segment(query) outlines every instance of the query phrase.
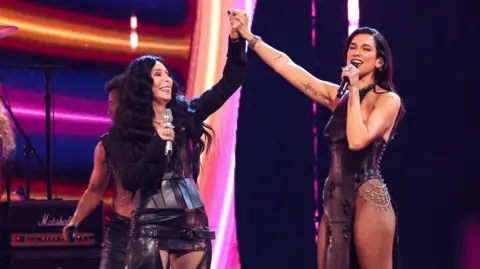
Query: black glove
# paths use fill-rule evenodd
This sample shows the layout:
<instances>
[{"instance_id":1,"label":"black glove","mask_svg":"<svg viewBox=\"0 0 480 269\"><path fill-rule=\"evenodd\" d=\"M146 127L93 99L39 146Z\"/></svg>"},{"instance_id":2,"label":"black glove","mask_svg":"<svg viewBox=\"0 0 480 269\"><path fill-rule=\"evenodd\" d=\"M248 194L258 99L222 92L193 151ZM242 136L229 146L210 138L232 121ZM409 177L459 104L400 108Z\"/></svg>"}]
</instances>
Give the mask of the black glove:
<instances>
[{"instance_id":1,"label":"black glove","mask_svg":"<svg viewBox=\"0 0 480 269\"><path fill-rule=\"evenodd\" d=\"M75 233L77 232L77 228L79 228L75 225L70 225L66 227L67 240L71 243L75 242L74 241Z\"/></svg>"}]
</instances>

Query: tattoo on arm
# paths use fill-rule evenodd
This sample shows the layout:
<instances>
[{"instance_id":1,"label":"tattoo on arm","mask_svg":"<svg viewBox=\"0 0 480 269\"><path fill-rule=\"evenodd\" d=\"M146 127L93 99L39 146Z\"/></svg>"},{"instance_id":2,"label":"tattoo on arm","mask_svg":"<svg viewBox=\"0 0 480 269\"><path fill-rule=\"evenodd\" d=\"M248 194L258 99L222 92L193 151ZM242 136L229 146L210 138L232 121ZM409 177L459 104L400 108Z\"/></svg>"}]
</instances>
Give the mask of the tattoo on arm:
<instances>
[{"instance_id":1,"label":"tattoo on arm","mask_svg":"<svg viewBox=\"0 0 480 269\"><path fill-rule=\"evenodd\" d=\"M280 55L278 56L274 59L275 62L283 57L283 55Z\"/></svg>"},{"instance_id":2,"label":"tattoo on arm","mask_svg":"<svg viewBox=\"0 0 480 269\"><path fill-rule=\"evenodd\" d=\"M317 92L310 83L302 83L307 93L309 93L313 95L313 96L317 96Z\"/></svg>"}]
</instances>

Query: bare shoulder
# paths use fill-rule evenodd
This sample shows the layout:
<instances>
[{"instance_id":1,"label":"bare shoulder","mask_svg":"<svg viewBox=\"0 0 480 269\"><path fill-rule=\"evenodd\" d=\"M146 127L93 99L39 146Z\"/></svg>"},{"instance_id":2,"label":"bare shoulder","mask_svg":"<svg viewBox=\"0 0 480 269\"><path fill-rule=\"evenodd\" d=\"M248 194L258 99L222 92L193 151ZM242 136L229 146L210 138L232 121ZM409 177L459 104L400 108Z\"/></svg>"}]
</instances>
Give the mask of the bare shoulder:
<instances>
[{"instance_id":1,"label":"bare shoulder","mask_svg":"<svg viewBox=\"0 0 480 269\"><path fill-rule=\"evenodd\" d=\"M379 107L386 108L393 110L397 110L400 108L401 104L401 99L399 95L397 93L390 91L385 90L381 88L377 87L378 88L374 91L378 94L378 98L375 102L375 107Z\"/></svg>"},{"instance_id":2,"label":"bare shoulder","mask_svg":"<svg viewBox=\"0 0 480 269\"><path fill-rule=\"evenodd\" d=\"M98 142L95 148L94 153L94 161L99 162L104 162L105 160L105 150L102 142Z\"/></svg>"}]
</instances>

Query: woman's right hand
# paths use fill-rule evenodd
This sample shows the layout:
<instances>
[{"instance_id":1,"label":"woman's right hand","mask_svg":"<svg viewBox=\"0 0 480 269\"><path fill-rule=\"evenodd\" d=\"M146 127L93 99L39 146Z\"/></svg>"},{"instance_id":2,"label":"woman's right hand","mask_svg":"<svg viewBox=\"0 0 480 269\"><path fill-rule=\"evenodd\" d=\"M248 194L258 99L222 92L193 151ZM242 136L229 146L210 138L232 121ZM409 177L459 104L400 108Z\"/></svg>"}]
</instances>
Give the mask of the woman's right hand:
<instances>
[{"instance_id":1,"label":"woman's right hand","mask_svg":"<svg viewBox=\"0 0 480 269\"><path fill-rule=\"evenodd\" d=\"M77 229L77 225L72 224L74 223L69 223L68 225L64 226L62 234L63 234L64 240L65 240L71 243L72 241L73 243L74 239L75 233Z\"/></svg>"},{"instance_id":2,"label":"woman's right hand","mask_svg":"<svg viewBox=\"0 0 480 269\"><path fill-rule=\"evenodd\" d=\"M253 34L251 34L249 27L250 20L248 16L244 11L237 9L232 9L231 12L233 16L231 17L231 21L232 27L237 29L237 31L244 39L249 40L253 37Z\"/></svg>"},{"instance_id":3,"label":"woman's right hand","mask_svg":"<svg viewBox=\"0 0 480 269\"><path fill-rule=\"evenodd\" d=\"M165 141L171 141L173 142L175 138L175 133L173 129L174 128L163 126L157 126L156 129L157 133L160 137L162 139Z\"/></svg>"}]
</instances>

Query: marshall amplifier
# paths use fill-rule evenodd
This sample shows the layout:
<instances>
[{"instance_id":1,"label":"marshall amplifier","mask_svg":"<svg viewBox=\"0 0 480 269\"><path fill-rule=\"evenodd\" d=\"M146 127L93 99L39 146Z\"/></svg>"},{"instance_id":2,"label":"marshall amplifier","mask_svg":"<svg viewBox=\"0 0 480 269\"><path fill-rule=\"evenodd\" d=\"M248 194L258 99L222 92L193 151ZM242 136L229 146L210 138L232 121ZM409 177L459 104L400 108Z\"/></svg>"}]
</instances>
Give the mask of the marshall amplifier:
<instances>
[{"instance_id":1,"label":"marshall amplifier","mask_svg":"<svg viewBox=\"0 0 480 269\"><path fill-rule=\"evenodd\" d=\"M102 239L103 229L103 202L86 218L82 222L79 226L73 243L66 241L62 235L63 227L68 224L72 217L76 208L78 201L68 200L27 200L25 201L18 201L4 202L0 204L0 242L7 243L1 248L52 247L75 247L79 246L92 247L100 247Z\"/></svg>"},{"instance_id":2,"label":"marshall amplifier","mask_svg":"<svg viewBox=\"0 0 480 269\"><path fill-rule=\"evenodd\" d=\"M28 200L22 201L0 202L0 268L28 268L32 266L44 268L92 268L92 263L98 265L103 232L103 202L79 225L74 242L69 242L63 238L62 232L64 226L68 224L74 214L78 201L68 200Z\"/></svg>"}]
</instances>

